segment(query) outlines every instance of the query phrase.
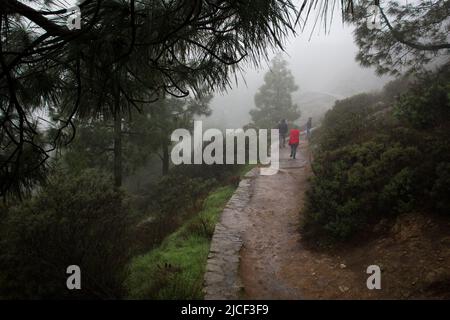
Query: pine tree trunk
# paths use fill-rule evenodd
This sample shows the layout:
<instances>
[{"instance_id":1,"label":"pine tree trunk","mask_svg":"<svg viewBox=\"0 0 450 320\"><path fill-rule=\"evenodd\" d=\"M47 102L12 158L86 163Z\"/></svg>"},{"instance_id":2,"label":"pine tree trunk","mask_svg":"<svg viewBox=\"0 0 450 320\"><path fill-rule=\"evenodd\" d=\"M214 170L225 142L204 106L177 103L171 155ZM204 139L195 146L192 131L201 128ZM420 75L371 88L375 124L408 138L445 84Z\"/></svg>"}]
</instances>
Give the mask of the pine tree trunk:
<instances>
[{"instance_id":1,"label":"pine tree trunk","mask_svg":"<svg viewBox=\"0 0 450 320\"><path fill-rule=\"evenodd\" d=\"M162 161L162 174L165 175L168 173L169 167L169 146L166 140L162 144L162 150L163 154Z\"/></svg>"},{"instance_id":2,"label":"pine tree trunk","mask_svg":"<svg viewBox=\"0 0 450 320\"><path fill-rule=\"evenodd\" d=\"M117 189L121 187L122 183L122 130L121 126L122 124L122 120L120 108L120 92L118 86L115 93L114 110L114 184Z\"/></svg>"}]
</instances>

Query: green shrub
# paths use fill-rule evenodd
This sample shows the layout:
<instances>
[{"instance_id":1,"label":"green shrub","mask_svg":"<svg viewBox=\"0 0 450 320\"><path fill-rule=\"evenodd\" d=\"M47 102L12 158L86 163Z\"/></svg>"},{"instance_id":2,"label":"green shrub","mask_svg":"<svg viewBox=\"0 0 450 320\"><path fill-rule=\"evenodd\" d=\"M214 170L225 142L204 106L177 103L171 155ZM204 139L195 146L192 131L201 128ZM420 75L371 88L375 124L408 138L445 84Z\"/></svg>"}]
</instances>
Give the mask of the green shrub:
<instances>
[{"instance_id":1,"label":"green shrub","mask_svg":"<svg viewBox=\"0 0 450 320\"><path fill-rule=\"evenodd\" d=\"M406 167L396 174L386 183L381 191L379 199L380 203L381 202L380 206L387 208L389 210L396 212L406 212L411 211L414 207L415 197L416 193L414 190L414 170L410 168Z\"/></svg>"},{"instance_id":2,"label":"green shrub","mask_svg":"<svg viewBox=\"0 0 450 320\"><path fill-rule=\"evenodd\" d=\"M206 194L210 191L211 187L215 184L215 180L199 178L191 178L183 175L179 176L174 174L171 174L163 177L152 192L151 198L154 199L158 211L170 214L175 214L179 215L185 211L187 211L191 208L194 208L201 204Z\"/></svg>"},{"instance_id":3,"label":"green shrub","mask_svg":"<svg viewBox=\"0 0 450 320\"><path fill-rule=\"evenodd\" d=\"M402 96L394 109L398 121L392 121L392 109L388 104L383 108L379 109L386 101L392 103L397 85L385 87L390 91L371 95L359 95L337 102L333 109L328 112L322 125L313 141L318 147L312 167L314 175L311 179L311 187L308 193L302 227L303 235L307 238L316 238L321 236L337 239L346 239L369 227L383 216L418 210L450 212L450 204L448 196L450 188L450 118L448 99L450 86L447 73L443 80L441 75L433 80L417 82L408 92L400 85Z\"/></svg>"},{"instance_id":4,"label":"green shrub","mask_svg":"<svg viewBox=\"0 0 450 320\"><path fill-rule=\"evenodd\" d=\"M435 81L420 82L413 87L410 92L403 94L395 106L395 115L400 118L408 122L414 127L422 129L428 129L448 120L450 113L450 83L449 79L439 79L439 82Z\"/></svg>"},{"instance_id":5,"label":"green shrub","mask_svg":"<svg viewBox=\"0 0 450 320\"><path fill-rule=\"evenodd\" d=\"M218 183L213 179L207 179L191 177L184 175L178 175L171 171L167 176L162 177L158 183L147 193L142 194L140 203L136 205L136 210L143 213L142 215L144 219L138 226L137 231L137 244L139 251L144 252L160 244L165 237L176 230L180 225L194 213L200 210L205 198L210 191Z\"/></svg>"},{"instance_id":6,"label":"green shrub","mask_svg":"<svg viewBox=\"0 0 450 320\"><path fill-rule=\"evenodd\" d=\"M373 105L377 98L374 94L361 94L346 99L337 101L333 109L327 112L322 123L322 127L318 129L318 132L315 132L315 141L323 150L332 150L343 146L350 141L358 141L367 126L371 125L371 123L365 120L371 109L370 105Z\"/></svg>"},{"instance_id":7,"label":"green shrub","mask_svg":"<svg viewBox=\"0 0 450 320\"><path fill-rule=\"evenodd\" d=\"M124 274L124 268L130 256L131 221L121 193L114 191L113 184L109 177L95 170L86 170L77 175L72 175L60 170L51 176L47 185L28 201L10 208L1 230L5 236L1 238L0 267L0 297L5 298L19 298L23 299L48 298L119 298L122 294L122 285ZM81 269L81 282L82 290L68 290L66 286L66 270L69 265L78 265Z\"/></svg>"},{"instance_id":8,"label":"green shrub","mask_svg":"<svg viewBox=\"0 0 450 320\"><path fill-rule=\"evenodd\" d=\"M409 211L413 208L415 199L419 193L418 178L414 166L418 166L424 157L417 147L408 146L406 147L392 140L391 146L379 143L374 139L361 144L351 144L342 148L320 154L313 165L315 175L311 180L311 189L308 194L305 228L316 223L334 237L339 238L345 238L364 228L367 222L384 214Z\"/></svg>"},{"instance_id":9,"label":"green shrub","mask_svg":"<svg viewBox=\"0 0 450 320\"><path fill-rule=\"evenodd\" d=\"M436 210L443 213L449 214L450 212L450 161L445 163L441 163L437 166L436 170L436 174L437 178L434 182L431 192L431 197L435 205Z\"/></svg>"}]
</instances>

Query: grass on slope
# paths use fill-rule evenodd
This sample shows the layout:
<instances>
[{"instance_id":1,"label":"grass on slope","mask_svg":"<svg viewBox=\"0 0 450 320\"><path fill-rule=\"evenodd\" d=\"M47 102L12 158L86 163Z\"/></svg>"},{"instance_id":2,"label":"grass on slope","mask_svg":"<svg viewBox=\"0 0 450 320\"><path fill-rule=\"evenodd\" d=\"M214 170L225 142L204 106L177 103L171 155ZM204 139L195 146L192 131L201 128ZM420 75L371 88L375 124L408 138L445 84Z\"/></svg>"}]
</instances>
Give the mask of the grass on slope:
<instances>
[{"instance_id":1,"label":"grass on slope","mask_svg":"<svg viewBox=\"0 0 450 320\"><path fill-rule=\"evenodd\" d=\"M188 221L174 233L165 239L161 246L144 255L139 256L133 259L129 268L129 274L125 284L131 299L203 299L202 287L211 238L213 234L215 225L225 205L234 192L235 188L231 186L225 186L214 191L205 199L203 210Z\"/></svg>"}]
</instances>

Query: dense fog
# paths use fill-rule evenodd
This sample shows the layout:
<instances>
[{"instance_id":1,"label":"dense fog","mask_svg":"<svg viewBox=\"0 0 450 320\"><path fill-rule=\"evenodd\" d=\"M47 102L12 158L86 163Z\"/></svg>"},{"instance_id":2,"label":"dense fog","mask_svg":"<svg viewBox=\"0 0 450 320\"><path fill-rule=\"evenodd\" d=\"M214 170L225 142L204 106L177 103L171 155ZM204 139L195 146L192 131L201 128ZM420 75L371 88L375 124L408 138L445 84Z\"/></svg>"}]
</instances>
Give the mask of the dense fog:
<instances>
[{"instance_id":1,"label":"dense fog","mask_svg":"<svg viewBox=\"0 0 450 320\"><path fill-rule=\"evenodd\" d=\"M283 56L288 62L292 73L299 88L293 95L294 103L298 104L302 114L298 122L303 124L309 116L316 118L322 116L323 112L332 106L335 100L351 96L358 93L380 89L391 78L386 76L377 76L373 68L363 68L355 59L357 48L353 39L353 25L344 25L340 19L336 19L332 22L331 29L325 31L323 25L318 23L314 29L313 23L308 23L303 33L289 39ZM247 65L237 79L232 88L225 92L216 93L211 105L213 112L205 121L205 126L224 128L238 128L250 122L249 110L255 107L254 102L254 95L263 83L264 74L269 70L269 62L263 62L259 68ZM274 52L269 58L275 56L278 52Z\"/></svg>"}]
</instances>

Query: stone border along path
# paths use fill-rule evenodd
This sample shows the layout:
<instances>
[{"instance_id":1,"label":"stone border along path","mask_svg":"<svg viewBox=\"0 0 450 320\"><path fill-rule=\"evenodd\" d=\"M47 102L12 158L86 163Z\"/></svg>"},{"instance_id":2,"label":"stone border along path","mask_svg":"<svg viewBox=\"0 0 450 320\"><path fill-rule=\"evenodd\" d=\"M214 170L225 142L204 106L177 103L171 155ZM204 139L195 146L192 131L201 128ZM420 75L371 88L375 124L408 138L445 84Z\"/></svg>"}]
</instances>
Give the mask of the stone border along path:
<instances>
[{"instance_id":1,"label":"stone border along path","mask_svg":"<svg viewBox=\"0 0 450 320\"><path fill-rule=\"evenodd\" d=\"M255 167L246 174L240 182L238 187L228 202L221 215L220 220L216 225L212 239L204 279L204 286L205 300L214 299L239 299L241 291L243 287L239 277L240 251L243 244L242 235L246 224L244 210L251 198L253 191L253 180L259 173L259 168Z\"/></svg>"}]
</instances>

